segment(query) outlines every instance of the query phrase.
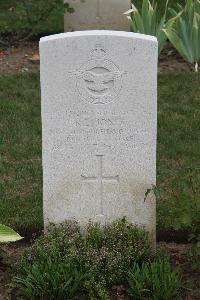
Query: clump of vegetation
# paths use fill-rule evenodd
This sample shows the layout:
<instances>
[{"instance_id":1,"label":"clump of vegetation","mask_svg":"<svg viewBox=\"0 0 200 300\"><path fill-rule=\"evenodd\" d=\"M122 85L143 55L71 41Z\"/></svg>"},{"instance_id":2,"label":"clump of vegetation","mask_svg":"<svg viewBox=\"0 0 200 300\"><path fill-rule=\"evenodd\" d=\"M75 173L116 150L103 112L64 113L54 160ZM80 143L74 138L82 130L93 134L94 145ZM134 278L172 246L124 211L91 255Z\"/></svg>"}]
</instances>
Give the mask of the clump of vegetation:
<instances>
[{"instance_id":1,"label":"clump of vegetation","mask_svg":"<svg viewBox=\"0 0 200 300\"><path fill-rule=\"evenodd\" d=\"M134 33L135 32L136 32L149 35L156 36L158 40L158 44L159 52L160 53L166 43L167 37L163 30L165 28L170 28L172 25L172 19L167 20L167 16L168 4L169 0L166 1L164 15L160 16L158 7L156 2L151 3L149 0L143 0L141 9L137 8L132 2L132 9L124 13L130 15L131 14L128 18L131 22L131 27Z\"/></svg>"},{"instance_id":2,"label":"clump of vegetation","mask_svg":"<svg viewBox=\"0 0 200 300\"><path fill-rule=\"evenodd\" d=\"M181 285L181 281L180 274L176 271L172 269L170 264L167 259L161 260L150 262L144 262L140 267L138 263L135 263L132 269L128 274L129 290L134 299L140 300L144 299L155 300L169 300L176 299Z\"/></svg>"},{"instance_id":3,"label":"clump of vegetation","mask_svg":"<svg viewBox=\"0 0 200 300\"><path fill-rule=\"evenodd\" d=\"M187 0L185 6L177 5L177 10L171 9L171 12L174 17L175 22L173 22L173 26L163 29L167 37L183 58L190 63L193 63L195 66L195 71L198 72L198 66L200 58L200 0Z\"/></svg>"},{"instance_id":4,"label":"clump of vegetation","mask_svg":"<svg viewBox=\"0 0 200 300\"><path fill-rule=\"evenodd\" d=\"M176 8L169 8L168 5L169 0L163 1L165 4L165 11L161 17L157 6L158 2L156 1L150 2L150 0L142 0L142 5L139 9L132 3L132 9L124 13L129 15L128 18L131 22L131 27L133 31L154 36L156 36L158 40L159 54L164 46L166 42L167 38L177 50L182 57L187 61L195 65L195 70L197 73L200 57L199 37L200 29L200 0L186 0L185 6L177 3L176 4ZM170 17L166 15L169 10L170 14Z\"/></svg>"},{"instance_id":5,"label":"clump of vegetation","mask_svg":"<svg viewBox=\"0 0 200 300\"><path fill-rule=\"evenodd\" d=\"M85 233L81 233L80 227L74 222L67 222L60 225L50 225L47 234L41 237L37 240L29 251L25 253L18 267L18 275L15 279L25 299L67 299L79 293L87 293L91 299L106 299L107 295L107 289L114 284L121 283L126 280L127 272L136 262L140 263L150 257L150 247L148 235L143 229L140 229L122 219L110 225L106 225L102 230L98 224L89 224Z\"/></svg>"}]
</instances>

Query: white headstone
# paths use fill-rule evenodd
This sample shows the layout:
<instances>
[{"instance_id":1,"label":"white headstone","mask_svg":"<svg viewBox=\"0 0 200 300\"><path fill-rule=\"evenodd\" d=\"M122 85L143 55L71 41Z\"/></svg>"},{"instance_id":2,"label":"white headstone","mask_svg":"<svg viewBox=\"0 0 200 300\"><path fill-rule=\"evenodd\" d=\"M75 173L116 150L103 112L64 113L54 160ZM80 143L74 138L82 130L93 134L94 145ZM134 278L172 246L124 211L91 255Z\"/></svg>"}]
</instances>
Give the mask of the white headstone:
<instances>
[{"instance_id":1,"label":"white headstone","mask_svg":"<svg viewBox=\"0 0 200 300\"><path fill-rule=\"evenodd\" d=\"M131 4L131 0L66 0L75 10L73 14L66 13L64 19L64 30L66 31L87 30L98 29L119 30L130 31L130 23L127 18L123 14L124 12L130 9Z\"/></svg>"},{"instance_id":2,"label":"white headstone","mask_svg":"<svg viewBox=\"0 0 200 300\"><path fill-rule=\"evenodd\" d=\"M42 38L40 42L41 68L42 115L43 141L43 179L44 215L45 225L50 221L58 223L66 219L77 219L82 226L90 220L102 223L111 221L126 216L129 221L146 227L150 232L155 233L155 199L152 192L145 197L146 192L155 185L156 177L156 142L157 112L156 108L157 74L157 43L156 38L134 33L111 31L87 31L61 34Z\"/></svg>"}]
</instances>

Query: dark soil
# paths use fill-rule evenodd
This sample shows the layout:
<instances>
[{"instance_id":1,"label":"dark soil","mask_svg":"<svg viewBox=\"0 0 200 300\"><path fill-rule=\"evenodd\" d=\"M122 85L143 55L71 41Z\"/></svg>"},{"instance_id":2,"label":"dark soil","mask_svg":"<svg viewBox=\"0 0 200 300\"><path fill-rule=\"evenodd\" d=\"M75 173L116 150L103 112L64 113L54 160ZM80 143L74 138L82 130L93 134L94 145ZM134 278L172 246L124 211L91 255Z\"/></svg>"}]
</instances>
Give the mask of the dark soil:
<instances>
[{"instance_id":1,"label":"dark soil","mask_svg":"<svg viewBox=\"0 0 200 300\"><path fill-rule=\"evenodd\" d=\"M11 282L13 274L13 268L19 260L24 250L30 247L30 243L24 242L20 242L13 244L9 244L5 246L1 246L0 251L0 300L3 300L20 299L18 296L19 293L16 288L11 285Z\"/></svg>"},{"instance_id":2,"label":"dark soil","mask_svg":"<svg viewBox=\"0 0 200 300\"><path fill-rule=\"evenodd\" d=\"M0 43L0 73L26 72L31 71L39 71L39 56L38 41L32 41L30 42L22 43L18 43L13 46L6 46ZM168 43L165 48L161 53L159 59L159 66L158 68L159 72L174 71L193 71L193 66L184 61L173 47Z\"/></svg>"},{"instance_id":3,"label":"dark soil","mask_svg":"<svg viewBox=\"0 0 200 300\"><path fill-rule=\"evenodd\" d=\"M194 271L191 265L191 262L188 254L192 246L191 244L181 244L161 242L157 244L157 249L170 255L171 261L174 267L178 268L182 275L182 279L183 285L182 294L180 300L200 300L200 273ZM19 243L7 245L3 247L4 253L4 258L0 260L0 300L16 300L21 299L19 292L16 287L12 286L11 283L13 275L13 267L19 260L24 250L30 247L30 243L26 242L17 242ZM114 286L111 292L112 296L111 300L130 300L131 298L127 295L125 286L121 285L122 286ZM87 296L79 296L74 299L81 300L87 300Z\"/></svg>"},{"instance_id":4,"label":"dark soil","mask_svg":"<svg viewBox=\"0 0 200 300\"><path fill-rule=\"evenodd\" d=\"M189 254L192 248L192 244L183 244L171 243L162 242L158 243L157 249L161 251L165 251L170 255L171 261L174 267L178 268L180 270L182 277L182 282L183 294L181 298L183 300L200 300L200 270L194 270L193 262L192 262L190 257Z\"/></svg>"},{"instance_id":5,"label":"dark soil","mask_svg":"<svg viewBox=\"0 0 200 300\"><path fill-rule=\"evenodd\" d=\"M159 72L172 71L179 71L177 72L184 71L194 71L194 67L193 65L186 62L172 46L170 43L167 43L165 47L162 51L159 57L159 63L158 68Z\"/></svg>"}]
</instances>

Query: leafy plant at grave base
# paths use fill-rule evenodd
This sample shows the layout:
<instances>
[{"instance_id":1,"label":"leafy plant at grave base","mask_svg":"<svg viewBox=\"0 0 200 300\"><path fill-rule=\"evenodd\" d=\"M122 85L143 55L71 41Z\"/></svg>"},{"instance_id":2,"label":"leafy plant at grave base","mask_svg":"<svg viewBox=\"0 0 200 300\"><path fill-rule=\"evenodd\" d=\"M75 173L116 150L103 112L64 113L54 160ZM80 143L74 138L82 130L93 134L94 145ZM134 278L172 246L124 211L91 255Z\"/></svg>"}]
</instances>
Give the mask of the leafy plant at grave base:
<instances>
[{"instance_id":1,"label":"leafy plant at grave base","mask_svg":"<svg viewBox=\"0 0 200 300\"><path fill-rule=\"evenodd\" d=\"M167 20L167 16L166 18L168 7L168 0L166 1L164 13L162 17L159 16L157 4L156 2L151 3L149 0L143 0L142 4L142 8L139 10L133 3L132 5L132 9L131 9L124 13L124 14L129 15L130 14L132 15L127 17L131 22L131 27L134 32L138 32L144 34L155 36L157 37L158 41L159 53L160 53L166 43L167 37L163 30L165 28L171 28L172 25L174 21L173 18Z\"/></svg>"},{"instance_id":2,"label":"leafy plant at grave base","mask_svg":"<svg viewBox=\"0 0 200 300\"><path fill-rule=\"evenodd\" d=\"M73 13L73 9L68 2L65 3L61 0L45 0L47 1L39 0L22 0L16 1L13 5L6 13L9 14L9 18L6 18L5 24L0 28L1 32L14 32L21 36L24 40L28 39L34 35L41 33L41 29L44 32L49 32L48 23L49 19L58 19L63 20L63 16L65 12Z\"/></svg>"},{"instance_id":3,"label":"leafy plant at grave base","mask_svg":"<svg viewBox=\"0 0 200 300\"><path fill-rule=\"evenodd\" d=\"M47 258L46 260L41 260L31 265L31 264L24 266L21 271L25 274L27 274L29 278L21 277L16 277L15 282L20 285L24 295L28 299L55 299L57 300L68 299L76 293L84 291L83 287L84 281L86 278L85 272L82 270L77 268L77 266L68 264L59 257L58 259Z\"/></svg>"},{"instance_id":4,"label":"leafy plant at grave base","mask_svg":"<svg viewBox=\"0 0 200 300\"><path fill-rule=\"evenodd\" d=\"M151 262L144 262L141 266L137 263L134 264L133 268L129 271L128 275L129 291L132 297L138 300L142 299L157 300L170 300L175 299L178 295L181 285L181 278L178 272L172 269L168 260L166 259L162 260L161 259Z\"/></svg>"},{"instance_id":5,"label":"leafy plant at grave base","mask_svg":"<svg viewBox=\"0 0 200 300\"><path fill-rule=\"evenodd\" d=\"M15 282L20 288L22 294L25 299L66 299L67 295L73 296L80 292L88 294L90 299L110 299L107 291L113 284L122 283L126 278L128 269L132 267L134 263L143 261L150 257L151 253L148 234L142 229L140 229L123 219L115 222L102 228L97 224L89 224L84 234L81 233L80 228L75 222L68 222L58 225L51 224L46 235L39 238L34 244L31 249L25 253L19 265Z\"/></svg>"},{"instance_id":6,"label":"leafy plant at grave base","mask_svg":"<svg viewBox=\"0 0 200 300\"><path fill-rule=\"evenodd\" d=\"M19 234L9 227L2 224L0 224L0 243L3 243L14 242L22 239L23 237L22 238Z\"/></svg>"},{"instance_id":7,"label":"leafy plant at grave base","mask_svg":"<svg viewBox=\"0 0 200 300\"><path fill-rule=\"evenodd\" d=\"M178 17L175 17L177 14L177 10L171 9L170 10L173 16L174 16L175 21L172 26L163 30L170 41L184 59L190 63L195 64L195 71L198 72L198 65L200 58L200 0L187 0L185 6L177 5L180 12Z\"/></svg>"}]
</instances>

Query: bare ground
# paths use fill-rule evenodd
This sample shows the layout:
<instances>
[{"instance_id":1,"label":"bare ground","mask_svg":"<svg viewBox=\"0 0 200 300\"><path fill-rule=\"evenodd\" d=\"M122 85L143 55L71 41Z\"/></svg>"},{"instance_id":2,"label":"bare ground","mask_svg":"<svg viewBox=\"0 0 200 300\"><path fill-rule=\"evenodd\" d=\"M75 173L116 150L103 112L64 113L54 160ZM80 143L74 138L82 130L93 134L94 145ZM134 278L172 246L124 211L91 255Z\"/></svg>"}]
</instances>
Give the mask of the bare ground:
<instances>
[{"instance_id":1,"label":"bare ground","mask_svg":"<svg viewBox=\"0 0 200 300\"><path fill-rule=\"evenodd\" d=\"M15 45L16 46L11 46L7 48L4 47L4 50L0 50L0 73L12 73L14 72L21 73L19 72L37 71L39 70L39 55L38 42L28 42L24 43L20 43ZM158 67L159 72L174 71L179 71L177 72L186 71L193 71L193 66L184 61L173 47L168 43L165 48L161 53L159 60L159 69Z\"/></svg>"}]
</instances>

